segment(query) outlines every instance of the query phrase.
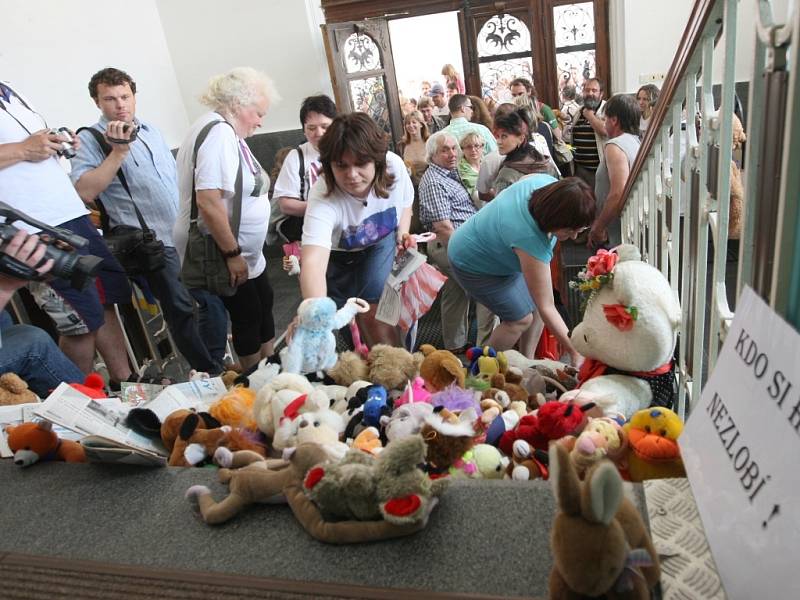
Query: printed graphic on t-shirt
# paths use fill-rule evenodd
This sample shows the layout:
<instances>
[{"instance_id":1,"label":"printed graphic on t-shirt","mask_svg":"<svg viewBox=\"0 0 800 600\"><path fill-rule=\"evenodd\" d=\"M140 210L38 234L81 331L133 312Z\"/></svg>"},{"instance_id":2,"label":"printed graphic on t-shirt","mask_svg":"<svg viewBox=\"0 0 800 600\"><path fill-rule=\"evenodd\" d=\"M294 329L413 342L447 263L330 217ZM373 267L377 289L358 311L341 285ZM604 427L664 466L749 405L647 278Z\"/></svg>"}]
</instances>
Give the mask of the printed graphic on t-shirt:
<instances>
[{"instance_id":1,"label":"printed graphic on t-shirt","mask_svg":"<svg viewBox=\"0 0 800 600\"><path fill-rule=\"evenodd\" d=\"M372 214L359 224L343 229L338 247L345 250L352 250L369 246L374 244L382 239L392 232L397 228L397 213L396 208L391 207L379 213Z\"/></svg>"},{"instance_id":2,"label":"printed graphic on t-shirt","mask_svg":"<svg viewBox=\"0 0 800 600\"><path fill-rule=\"evenodd\" d=\"M314 161L309 165L308 174L309 181L311 187L315 184L319 177L322 171L322 167L320 162Z\"/></svg>"}]
</instances>

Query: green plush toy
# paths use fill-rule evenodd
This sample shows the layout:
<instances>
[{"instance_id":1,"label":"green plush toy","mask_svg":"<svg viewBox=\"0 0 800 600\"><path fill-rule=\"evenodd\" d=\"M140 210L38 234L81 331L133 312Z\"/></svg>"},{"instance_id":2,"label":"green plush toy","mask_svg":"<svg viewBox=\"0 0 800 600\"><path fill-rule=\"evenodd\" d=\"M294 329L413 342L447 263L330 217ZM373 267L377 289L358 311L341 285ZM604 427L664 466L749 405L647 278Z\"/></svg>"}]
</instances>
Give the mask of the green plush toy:
<instances>
[{"instance_id":1,"label":"green plush toy","mask_svg":"<svg viewBox=\"0 0 800 600\"><path fill-rule=\"evenodd\" d=\"M377 457L358 450L350 450L339 464L317 466L307 473L303 486L308 496L320 510L326 520L344 519L362 521L384 520L397 525L411 525L426 521L445 485L443 480L432 481L417 466L425 461L426 447L421 436L416 435L391 442Z\"/></svg>"}]
</instances>

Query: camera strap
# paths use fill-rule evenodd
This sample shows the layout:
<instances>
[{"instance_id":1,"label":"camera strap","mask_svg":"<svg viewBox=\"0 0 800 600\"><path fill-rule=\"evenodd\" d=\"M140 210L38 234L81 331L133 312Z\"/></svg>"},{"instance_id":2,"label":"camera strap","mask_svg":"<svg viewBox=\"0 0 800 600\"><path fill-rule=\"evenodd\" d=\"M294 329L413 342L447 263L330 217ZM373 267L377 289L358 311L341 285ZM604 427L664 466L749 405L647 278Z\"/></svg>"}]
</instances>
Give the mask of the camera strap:
<instances>
[{"instance_id":1,"label":"camera strap","mask_svg":"<svg viewBox=\"0 0 800 600\"><path fill-rule=\"evenodd\" d=\"M116 174L117 177L130 198L132 203L138 220L143 231L149 231L150 229L147 225L132 195L121 165ZM76 135L83 131L88 131L99 145L107 158L113 150L102 133L93 127L81 127L76 131ZM110 231L108 214L98 196L96 203L101 213L101 218L104 234Z\"/></svg>"},{"instance_id":2,"label":"camera strap","mask_svg":"<svg viewBox=\"0 0 800 600\"><path fill-rule=\"evenodd\" d=\"M13 88L6 83L2 83L1 85L28 110L41 118L46 128L48 127L47 123L43 116L28 105L24 98L15 92ZM29 128L22 123L12 112L8 110L6 104L10 104L10 100L6 101L0 98L0 107L24 129L29 135L33 135Z\"/></svg>"},{"instance_id":3,"label":"camera strap","mask_svg":"<svg viewBox=\"0 0 800 600\"><path fill-rule=\"evenodd\" d=\"M198 152L208 135L211 129L218 124L223 123L227 124L233 131L233 126L225 120L215 120L205 125L199 132L194 145L192 159L192 188L190 226L196 224L198 216L198 211L196 199L195 179L194 175L196 167L197 157ZM243 177L241 153L239 150L239 162L237 175L234 186L234 192L232 218L229 224L234 237L238 241L238 236L241 217L241 212L243 193Z\"/></svg>"}]
</instances>

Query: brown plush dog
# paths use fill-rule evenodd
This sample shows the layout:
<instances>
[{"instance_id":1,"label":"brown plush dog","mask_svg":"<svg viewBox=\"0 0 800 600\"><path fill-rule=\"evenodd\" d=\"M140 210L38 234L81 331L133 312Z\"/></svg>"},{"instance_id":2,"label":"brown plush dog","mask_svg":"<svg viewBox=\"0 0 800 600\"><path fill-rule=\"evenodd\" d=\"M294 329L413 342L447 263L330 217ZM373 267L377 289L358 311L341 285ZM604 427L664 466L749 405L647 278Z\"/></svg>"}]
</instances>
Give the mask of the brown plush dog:
<instances>
[{"instance_id":1,"label":"brown plush dog","mask_svg":"<svg viewBox=\"0 0 800 600\"><path fill-rule=\"evenodd\" d=\"M651 590L661 577L657 554L639 512L624 495L622 481L615 466L608 461L602 461L589 471L583 484L579 480L566 450L557 443L550 446L550 479L560 511L556 516L551 533L551 547L554 563L549 580L550 599L564 599L582 596L615 599L649 599Z\"/></svg>"},{"instance_id":2,"label":"brown plush dog","mask_svg":"<svg viewBox=\"0 0 800 600\"><path fill-rule=\"evenodd\" d=\"M254 503L267 503L275 500L289 484L302 482L306 472L313 466L323 462L328 458L325 450L320 445L307 443L301 444L291 451L284 453L288 460L266 461L256 453L245 451L233 453L227 452L223 449L217 451L214 459L230 468L220 468L219 473L220 481L229 484L230 493L223 501L215 502L208 487L200 485L193 486L187 490L186 497L196 505L204 521L209 524L217 524L225 522L232 518L244 508Z\"/></svg>"},{"instance_id":3,"label":"brown plush dog","mask_svg":"<svg viewBox=\"0 0 800 600\"><path fill-rule=\"evenodd\" d=\"M465 378L465 373L462 363L452 352L445 350L438 350L428 344L420 345L420 350L425 357L420 366L420 375L425 381L426 388L432 392L441 391L454 382L460 387L464 388Z\"/></svg>"}]
</instances>

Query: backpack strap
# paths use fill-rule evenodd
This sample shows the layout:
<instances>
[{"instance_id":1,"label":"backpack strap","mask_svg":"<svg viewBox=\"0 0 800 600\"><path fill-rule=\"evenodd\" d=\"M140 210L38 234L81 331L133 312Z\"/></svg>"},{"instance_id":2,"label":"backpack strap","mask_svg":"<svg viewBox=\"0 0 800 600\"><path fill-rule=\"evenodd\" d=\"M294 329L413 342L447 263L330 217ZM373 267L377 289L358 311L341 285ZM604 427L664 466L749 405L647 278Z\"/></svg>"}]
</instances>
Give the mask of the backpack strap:
<instances>
[{"instance_id":1,"label":"backpack strap","mask_svg":"<svg viewBox=\"0 0 800 600\"><path fill-rule=\"evenodd\" d=\"M300 199L301 201L305 200L304 196L305 188L305 174L304 155L300 145L296 148L298 155L299 168L300 190Z\"/></svg>"},{"instance_id":2,"label":"backpack strap","mask_svg":"<svg viewBox=\"0 0 800 600\"><path fill-rule=\"evenodd\" d=\"M223 123L227 124L233 131L233 126L223 119L210 122L201 129L195 141L192 158L192 191L191 204L190 225L196 223L198 216L198 212L196 200L195 177L195 172L197 156L198 152L208 135L211 129L218 124ZM238 169L234 187L234 202L231 222L229 223L233 234L238 243L238 236L241 217L241 212L243 192L243 176L241 154L237 149L239 160Z\"/></svg>"},{"instance_id":3,"label":"backpack strap","mask_svg":"<svg viewBox=\"0 0 800 600\"><path fill-rule=\"evenodd\" d=\"M112 147L107 141L102 133L93 127L81 127L76 132L76 136L83 131L88 131L95 140L106 157L108 157L112 151ZM138 220L143 231L150 230L143 218L143 217L134 200L121 166L120 166L116 174L122 186L130 198L133 205ZM101 214L101 222L104 233L108 231L110 226L108 214L98 196L96 203Z\"/></svg>"}]
</instances>

